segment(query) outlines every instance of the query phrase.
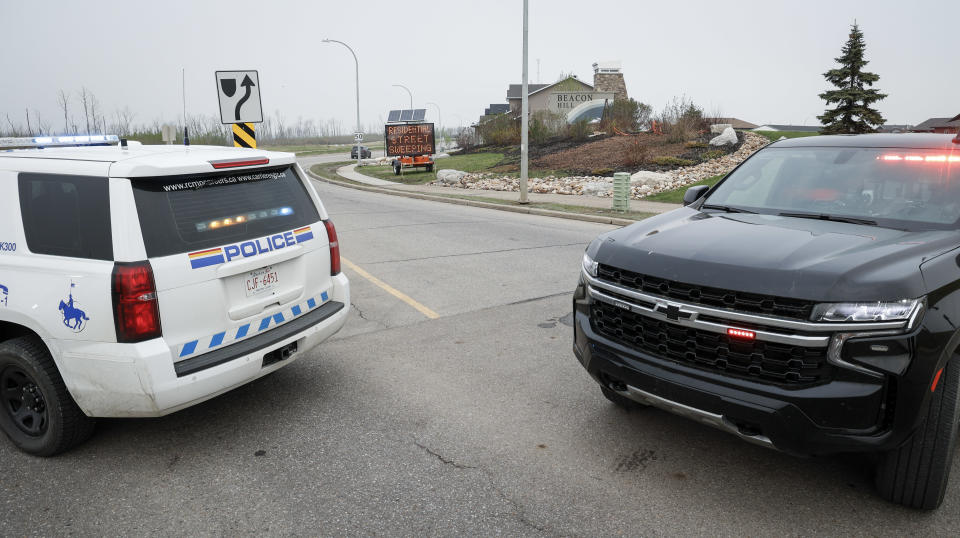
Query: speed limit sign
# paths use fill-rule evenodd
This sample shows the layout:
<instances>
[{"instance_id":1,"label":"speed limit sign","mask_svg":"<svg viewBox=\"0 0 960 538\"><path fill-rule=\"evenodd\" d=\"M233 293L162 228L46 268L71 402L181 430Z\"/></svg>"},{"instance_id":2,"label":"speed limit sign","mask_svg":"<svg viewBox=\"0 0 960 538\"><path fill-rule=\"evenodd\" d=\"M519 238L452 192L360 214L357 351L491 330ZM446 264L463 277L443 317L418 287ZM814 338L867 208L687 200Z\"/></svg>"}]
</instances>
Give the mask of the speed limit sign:
<instances>
[{"instance_id":1,"label":"speed limit sign","mask_svg":"<svg viewBox=\"0 0 960 538\"><path fill-rule=\"evenodd\" d=\"M362 141L363 137L363 134L361 133L355 133L355 137L354 135L355 141L359 142Z\"/></svg>"}]
</instances>

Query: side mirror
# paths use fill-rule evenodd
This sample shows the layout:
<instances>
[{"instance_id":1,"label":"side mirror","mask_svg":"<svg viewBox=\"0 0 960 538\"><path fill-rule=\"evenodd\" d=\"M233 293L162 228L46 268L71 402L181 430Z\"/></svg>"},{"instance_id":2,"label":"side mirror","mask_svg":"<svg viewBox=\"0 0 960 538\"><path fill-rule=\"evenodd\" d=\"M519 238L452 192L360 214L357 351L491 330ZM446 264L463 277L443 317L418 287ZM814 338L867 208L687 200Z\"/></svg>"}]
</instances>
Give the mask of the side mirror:
<instances>
[{"instance_id":1,"label":"side mirror","mask_svg":"<svg viewBox=\"0 0 960 538\"><path fill-rule=\"evenodd\" d=\"M685 191L683 198L683 205L685 206L689 205L693 203L703 196L708 189L709 189L709 185L699 185L690 188Z\"/></svg>"}]
</instances>

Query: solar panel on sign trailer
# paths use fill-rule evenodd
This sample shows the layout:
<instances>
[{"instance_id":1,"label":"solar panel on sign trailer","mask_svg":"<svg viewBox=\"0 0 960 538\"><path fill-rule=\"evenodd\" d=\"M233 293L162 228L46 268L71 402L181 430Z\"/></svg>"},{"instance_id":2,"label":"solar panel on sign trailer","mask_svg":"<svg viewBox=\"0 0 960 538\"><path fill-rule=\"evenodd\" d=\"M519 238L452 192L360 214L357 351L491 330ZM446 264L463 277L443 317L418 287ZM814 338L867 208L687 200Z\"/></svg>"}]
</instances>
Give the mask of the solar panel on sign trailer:
<instances>
[{"instance_id":1,"label":"solar panel on sign trailer","mask_svg":"<svg viewBox=\"0 0 960 538\"><path fill-rule=\"evenodd\" d=\"M401 111L400 121L403 122L408 122L413 120L411 120L414 111L411 109L405 109Z\"/></svg>"},{"instance_id":2,"label":"solar panel on sign trailer","mask_svg":"<svg viewBox=\"0 0 960 538\"><path fill-rule=\"evenodd\" d=\"M423 121L425 118L426 109L414 109L413 112L413 116L411 121L416 121L414 122Z\"/></svg>"},{"instance_id":3,"label":"solar panel on sign trailer","mask_svg":"<svg viewBox=\"0 0 960 538\"><path fill-rule=\"evenodd\" d=\"M388 118L388 122L396 122L400 121L401 111L402 110L390 110Z\"/></svg>"}]
</instances>

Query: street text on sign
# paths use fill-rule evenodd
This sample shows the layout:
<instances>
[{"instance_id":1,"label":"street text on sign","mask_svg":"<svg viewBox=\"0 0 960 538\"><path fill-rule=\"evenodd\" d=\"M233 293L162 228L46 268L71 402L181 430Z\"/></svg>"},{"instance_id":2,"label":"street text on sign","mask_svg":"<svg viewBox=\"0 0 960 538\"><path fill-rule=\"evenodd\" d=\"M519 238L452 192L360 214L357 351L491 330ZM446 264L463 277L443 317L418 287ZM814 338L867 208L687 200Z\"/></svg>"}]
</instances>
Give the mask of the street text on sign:
<instances>
[{"instance_id":1,"label":"street text on sign","mask_svg":"<svg viewBox=\"0 0 960 538\"><path fill-rule=\"evenodd\" d=\"M385 136L387 156L406 156L429 155L434 153L435 145L434 123L422 123L420 124L401 124L385 126Z\"/></svg>"}]
</instances>

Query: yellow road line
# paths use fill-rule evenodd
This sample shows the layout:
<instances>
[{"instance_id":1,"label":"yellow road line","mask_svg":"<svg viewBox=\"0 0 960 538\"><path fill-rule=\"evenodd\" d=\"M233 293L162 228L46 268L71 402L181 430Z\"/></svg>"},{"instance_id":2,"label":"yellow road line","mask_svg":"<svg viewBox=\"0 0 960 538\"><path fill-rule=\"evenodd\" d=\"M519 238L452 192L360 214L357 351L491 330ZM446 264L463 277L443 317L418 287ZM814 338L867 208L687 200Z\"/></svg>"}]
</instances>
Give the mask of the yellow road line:
<instances>
[{"instance_id":1,"label":"yellow road line","mask_svg":"<svg viewBox=\"0 0 960 538\"><path fill-rule=\"evenodd\" d=\"M436 319L440 316L432 310L403 293L380 280L359 267L345 258L341 257L341 261L350 269L380 288L412 307L430 319Z\"/></svg>"}]
</instances>

